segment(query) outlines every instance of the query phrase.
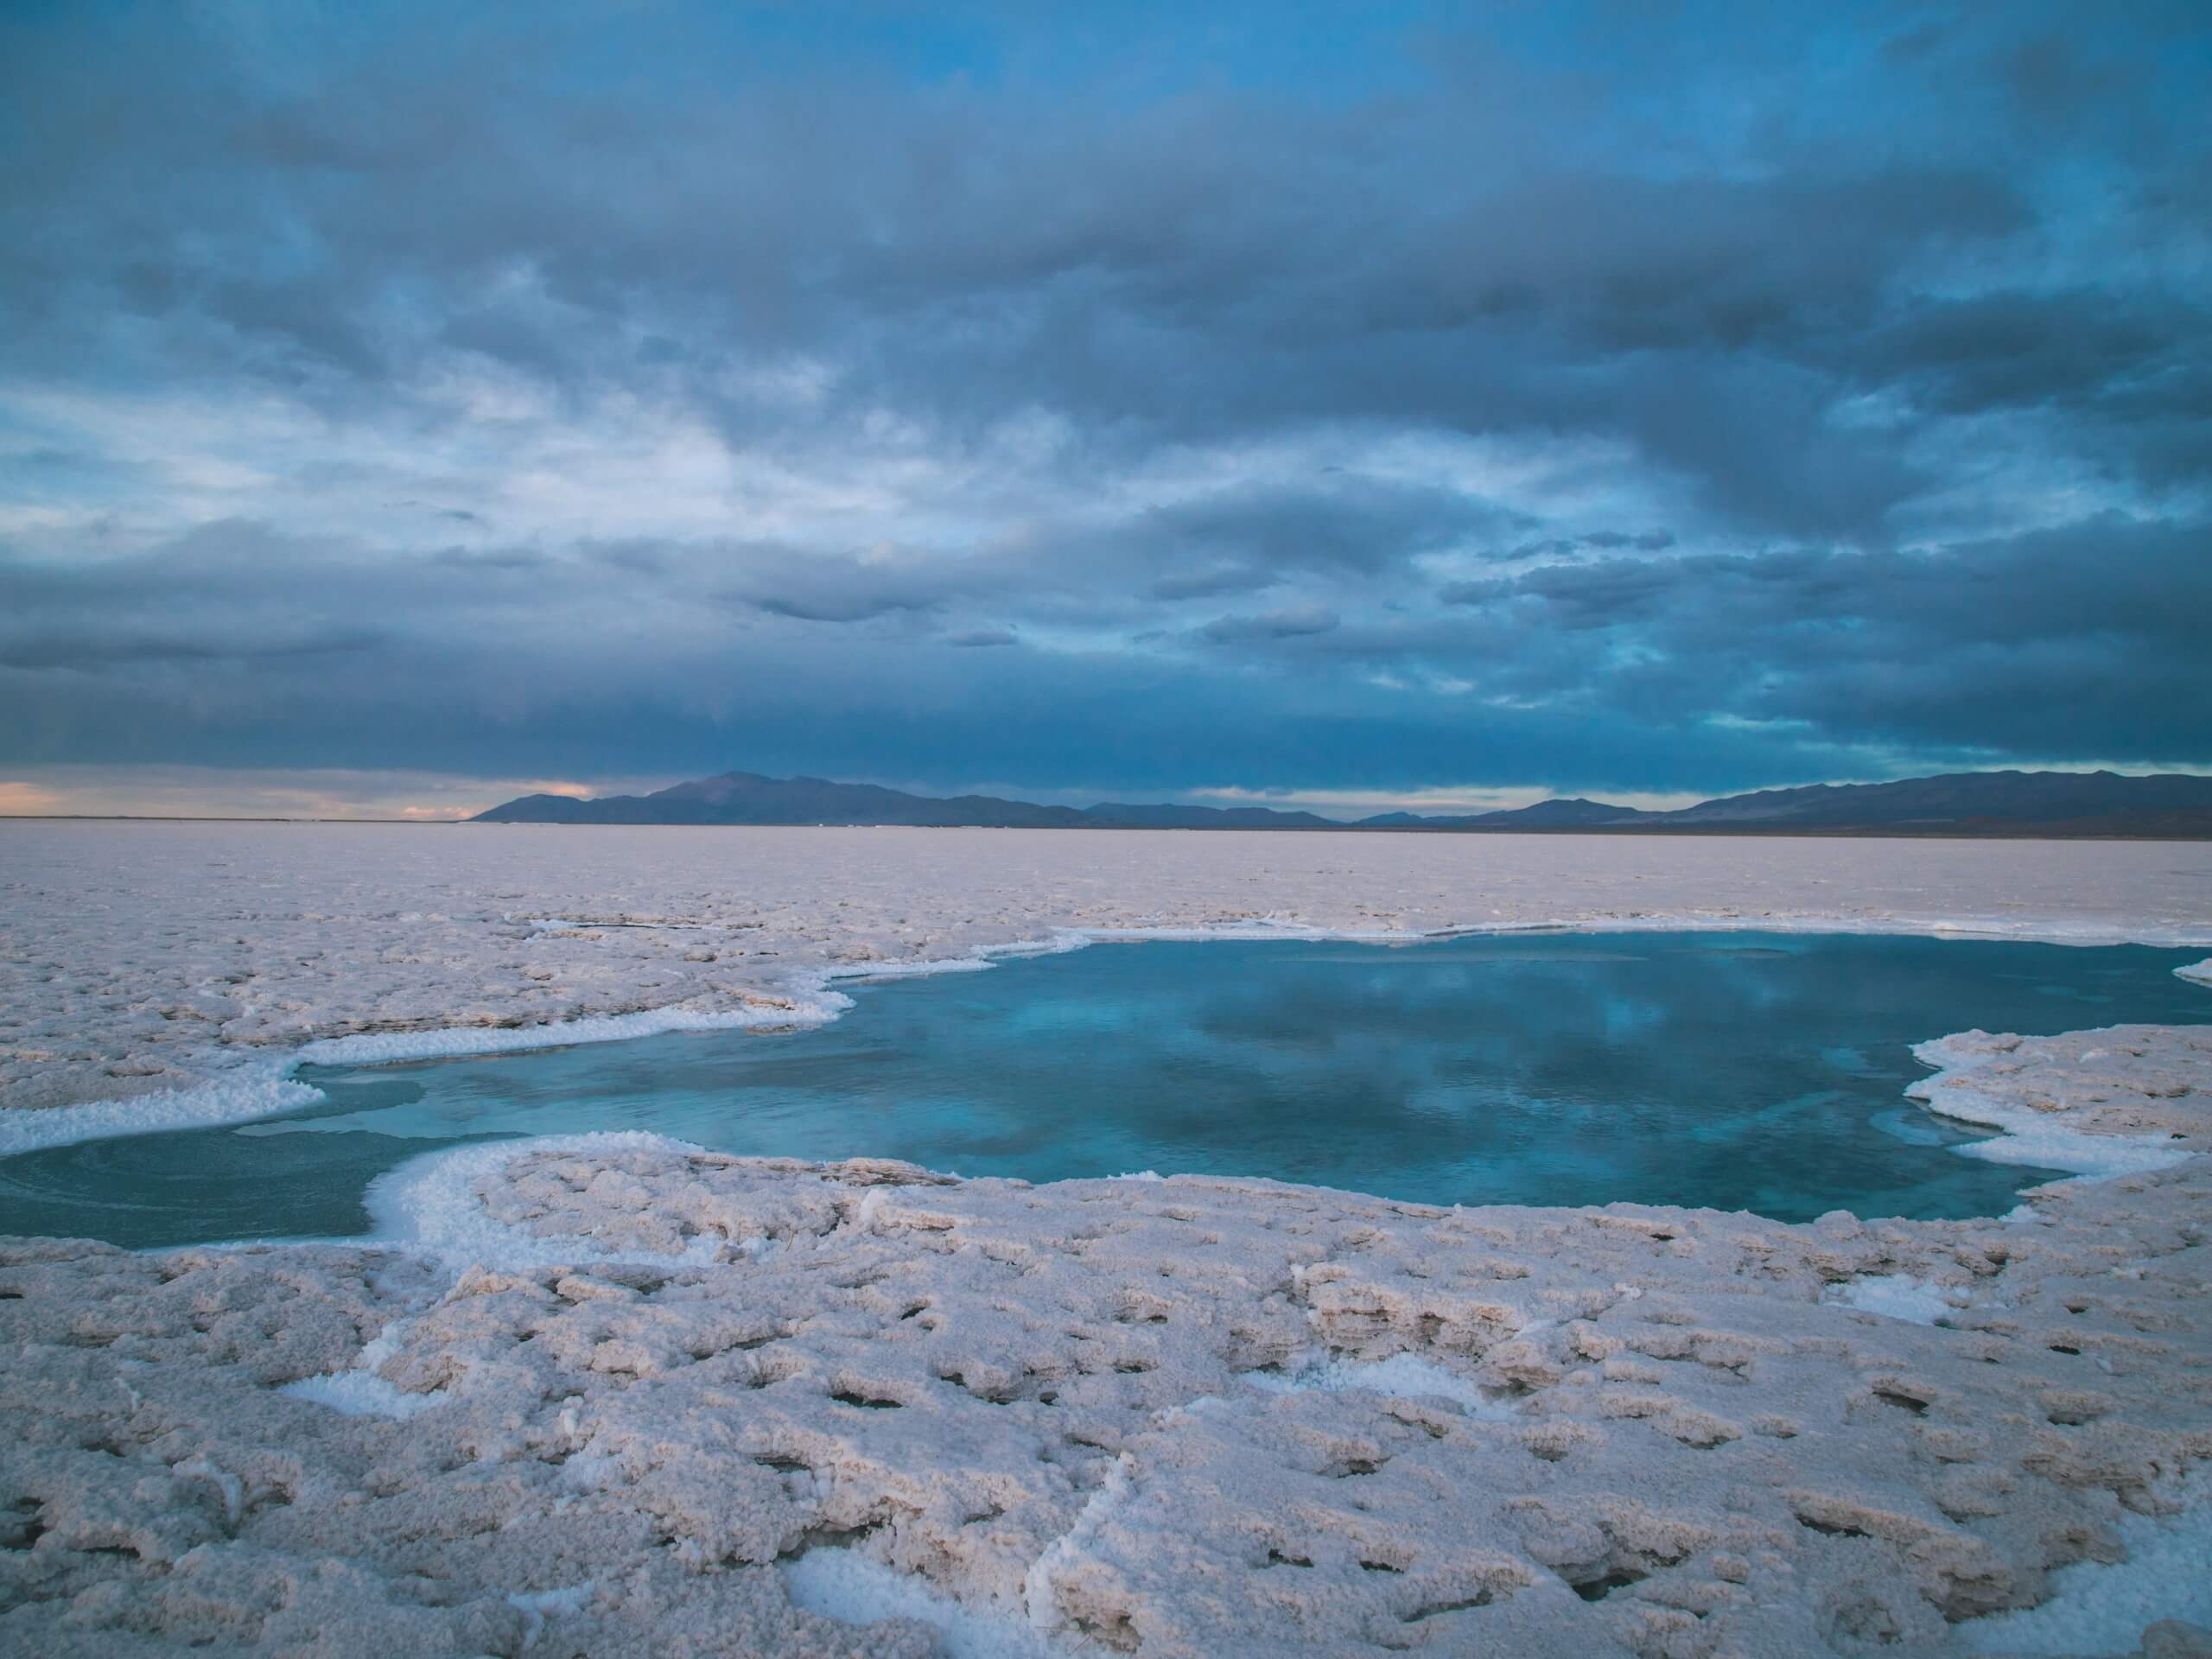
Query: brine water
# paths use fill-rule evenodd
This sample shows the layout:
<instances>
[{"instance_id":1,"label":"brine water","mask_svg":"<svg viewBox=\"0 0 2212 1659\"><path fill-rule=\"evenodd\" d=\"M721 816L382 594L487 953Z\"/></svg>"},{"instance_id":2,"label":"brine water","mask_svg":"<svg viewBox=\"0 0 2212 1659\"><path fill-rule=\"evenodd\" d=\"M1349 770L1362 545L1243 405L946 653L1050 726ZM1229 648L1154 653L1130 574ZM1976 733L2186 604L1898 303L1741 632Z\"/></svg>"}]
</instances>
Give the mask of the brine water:
<instances>
[{"instance_id":1,"label":"brine water","mask_svg":"<svg viewBox=\"0 0 2212 1659\"><path fill-rule=\"evenodd\" d=\"M1471 937L1408 946L1249 941L1106 944L968 973L849 986L856 1005L834 1024L801 1032L687 1033L499 1056L302 1071L326 1099L289 1116L237 1125L92 1141L0 1160L0 1231L89 1236L134 1246L249 1237L353 1235L368 1226L361 1195L371 1179L413 1156L464 1141L607 1129L645 1129L726 1151L825 1160L861 1155L904 1159L939 1170L1038 1181L1146 1171L1266 1177L1437 1204L1582 1205L1621 1200L1700 1205L1803 1220L1830 1210L1917 1217L1999 1214L2050 1173L1960 1155L1983 1132L1931 1115L1903 1093L1923 1071L1909 1046L1970 1027L2037 1033L2125 1023L2212 1020L2212 996L2171 973L2202 952L1875 936L1656 932Z\"/></svg>"}]
</instances>

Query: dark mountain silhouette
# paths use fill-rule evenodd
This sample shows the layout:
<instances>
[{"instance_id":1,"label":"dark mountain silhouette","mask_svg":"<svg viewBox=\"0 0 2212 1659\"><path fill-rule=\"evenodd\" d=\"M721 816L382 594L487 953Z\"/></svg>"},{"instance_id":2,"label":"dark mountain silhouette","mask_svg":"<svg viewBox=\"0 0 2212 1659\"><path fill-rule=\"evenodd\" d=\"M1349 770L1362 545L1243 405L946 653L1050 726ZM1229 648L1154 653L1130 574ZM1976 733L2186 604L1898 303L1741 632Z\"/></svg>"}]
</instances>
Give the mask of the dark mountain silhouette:
<instances>
[{"instance_id":1,"label":"dark mountain silhouette","mask_svg":"<svg viewBox=\"0 0 2212 1659\"><path fill-rule=\"evenodd\" d=\"M1411 820L1416 825L1425 823L1435 827L1515 830L1586 828L1593 826L1622 827L1640 822L1655 816L1643 811L1580 798L1548 799L1523 808L1498 810L1476 816Z\"/></svg>"},{"instance_id":2,"label":"dark mountain silhouette","mask_svg":"<svg viewBox=\"0 0 2212 1659\"><path fill-rule=\"evenodd\" d=\"M1403 830L1418 832L1789 833L2212 839L2212 778L2177 773L2131 778L2113 772L1963 772L1870 785L1822 785L1728 796L1672 811L1651 812L1573 797L1479 815L1425 817L1397 811L1347 823L1299 810L1108 803L1081 809L976 796L932 798L874 785L735 772L676 785L651 794L586 800L543 794L523 797L480 814L475 822L599 824L807 825L1130 829L1136 828Z\"/></svg>"},{"instance_id":3,"label":"dark mountain silhouette","mask_svg":"<svg viewBox=\"0 0 2212 1659\"><path fill-rule=\"evenodd\" d=\"M1307 812L1281 812L1262 808L1219 809L1167 804L1103 804L1083 810L982 797L929 798L877 786L802 777L783 779L733 772L638 797L621 796L588 801L542 794L522 797L479 815L475 822L645 824L841 825L1049 828L1339 828L1334 822Z\"/></svg>"},{"instance_id":4,"label":"dark mountain silhouette","mask_svg":"<svg viewBox=\"0 0 2212 1659\"><path fill-rule=\"evenodd\" d=\"M1948 826L1989 820L2027 825L2098 822L2118 817L2212 817L2212 778L2180 774L2128 777L2105 771L2084 773L2005 772L1950 774L1873 785L1828 785L1762 791L1718 799L1652 817L1670 824L1716 826L1737 823L1802 826Z\"/></svg>"}]
</instances>

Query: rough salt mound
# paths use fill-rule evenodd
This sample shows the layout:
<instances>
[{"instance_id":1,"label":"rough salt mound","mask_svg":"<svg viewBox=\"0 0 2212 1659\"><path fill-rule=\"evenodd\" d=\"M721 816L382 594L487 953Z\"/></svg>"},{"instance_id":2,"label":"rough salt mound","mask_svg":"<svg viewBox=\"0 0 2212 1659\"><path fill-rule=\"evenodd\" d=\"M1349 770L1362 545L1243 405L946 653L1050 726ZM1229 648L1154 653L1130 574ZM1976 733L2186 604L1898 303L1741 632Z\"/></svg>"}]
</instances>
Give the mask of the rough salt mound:
<instances>
[{"instance_id":1,"label":"rough salt mound","mask_svg":"<svg viewBox=\"0 0 2212 1659\"><path fill-rule=\"evenodd\" d=\"M12 1435L0 1455L0 1651L101 1656L202 1649L286 1654L734 1655L1491 1653L1678 1659L1978 1649L1980 1617L2042 1604L2091 1651L2187 1653L2197 1637L2161 1618L2158 1584L2073 1606L2068 1565L2118 1560L2141 1521L2177 1509L2191 1463L2212 1456L2212 1160L2039 1192L2025 1220L1786 1225L1703 1211L1439 1210L1313 1189L1205 1179L958 1182L897 1163L746 1160L633 1135L465 1150L405 1173L376 1196L410 1243L130 1254L79 1242L0 1245L0 1324ZM2174 1061L2184 1033L2138 1033L2146 1063ZM2205 1126L2202 1093L2159 1108Z\"/></svg>"}]
</instances>

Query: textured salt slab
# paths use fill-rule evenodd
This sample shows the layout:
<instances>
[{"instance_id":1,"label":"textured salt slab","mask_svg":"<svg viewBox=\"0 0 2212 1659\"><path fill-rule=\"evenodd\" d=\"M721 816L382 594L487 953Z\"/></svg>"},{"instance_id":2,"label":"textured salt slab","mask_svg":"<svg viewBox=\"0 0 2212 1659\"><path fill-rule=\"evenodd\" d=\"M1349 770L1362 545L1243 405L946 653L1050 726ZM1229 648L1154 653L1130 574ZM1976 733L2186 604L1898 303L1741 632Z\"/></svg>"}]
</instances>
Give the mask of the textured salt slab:
<instances>
[{"instance_id":1,"label":"textured salt slab","mask_svg":"<svg viewBox=\"0 0 2212 1659\"><path fill-rule=\"evenodd\" d=\"M224 1651L788 1654L1497 1652L1559 1656L2186 1651L2204 1526L2202 1464L2212 1456L2212 1158L2037 1192L2019 1222L1782 1224L1681 1209L1445 1210L1257 1181L958 1181L895 1163L757 1161L625 1135L458 1149L398 1172L378 1198L396 1243L130 1254L79 1242L0 1243L0 1340L11 1414L0 1481L0 1650L73 1655ZM2014 1047L1976 1084L2112 1138L2212 1127L2199 1033L2131 1029L2126 1076L2190 1083L2125 1105L2080 1082L2107 1032Z\"/></svg>"},{"instance_id":2,"label":"textured salt slab","mask_svg":"<svg viewBox=\"0 0 2212 1659\"><path fill-rule=\"evenodd\" d=\"M1915 1057L1938 1071L1906 1090L1940 1114L2002 1131L1998 1137L1962 1146L1958 1151L1997 1161L2063 1169L2094 1178L2131 1173L2177 1165L2202 1149L2205 1124L2202 1092L2212 1073L2212 1027L2122 1026L2044 1038L1970 1031L1915 1046Z\"/></svg>"},{"instance_id":3,"label":"textured salt slab","mask_svg":"<svg viewBox=\"0 0 2212 1659\"><path fill-rule=\"evenodd\" d=\"M417 1160L376 1179L367 1191L365 1204L378 1236L456 1269L477 1266L518 1272L561 1263L712 1262L757 1257L774 1246L766 1232L695 1228L672 1253L665 1232L647 1228L632 1239L604 1229L587 1238L558 1221L541 1226L535 1218L518 1219L483 1200L486 1182L497 1183L514 1155L509 1144L464 1147ZM586 1158L659 1150L684 1145L650 1133L629 1131L538 1138L530 1144L545 1154L564 1154ZM589 1192L602 1204L638 1210L648 1207L652 1196L615 1164L596 1175Z\"/></svg>"},{"instance_id":4,"label":"textured salt slab","mask_svg":"<svg viewBox=\"0 0 2212 1659\"><path fill-rule=\"evenodd\" d=\"M2086 1563L2062 1569L2052 1576L2053 1595L2035 1608L1991 1617L1965 1631L1968 1647L1978 1652L2013 1655L2077 1655L2128 1646L2126 1632L2168 1625L2142 1644L2155 1659L2193 1659L2193 1654L2212 1650L2212 1481L2201 1468L2173 1495L2183 1508L2169 1516L2126 1515L2117 1522L2125 1561L2110 1566ZM2197 1627L2196 1637L2170 1627L2179 1621Z\"/></svg>"},{"instance_id":5,"label":"textured salt slab","mask_svg":"<svg viewBox=\"0 0 2212 1659\"><path fill-rule=\"evenodd\" d=\"M0 823L0 1107L133 1102L36 1127L0 1109L0 1150L288 1109L283 1061L312 1040L346 1039L327 1059L476 1052L710 1023L775 1023L777 998L795 1020L826 1016L832 976L950 962L970 968L1006 950L1058 949L1075 934L1404 938L1439 932L1539 927L1745 926L2212 945L2212 848L2204 845L1593 837L348 825Z\"/></svg>"}]
</instances>

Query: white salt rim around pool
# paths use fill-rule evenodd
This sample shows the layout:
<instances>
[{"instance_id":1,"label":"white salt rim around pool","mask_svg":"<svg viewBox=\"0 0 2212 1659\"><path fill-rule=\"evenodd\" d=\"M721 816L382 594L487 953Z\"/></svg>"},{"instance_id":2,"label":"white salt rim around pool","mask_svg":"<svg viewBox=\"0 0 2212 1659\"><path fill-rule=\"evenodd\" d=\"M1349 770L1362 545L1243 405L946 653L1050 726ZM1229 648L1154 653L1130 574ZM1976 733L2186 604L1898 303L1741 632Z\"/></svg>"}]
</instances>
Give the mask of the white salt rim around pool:
<instances>
[{"instance_id":1,"label":"white salt rim around pool","mask_svg":"<svg viewBox=\"0 0 2212 1659\"><path fill-rule=\"evenodd\" d=\"M997 964L992 958L1046 955L1079 948L1091 940L1072 930L1057 930L1052 939L1018 942L962 957L918 962L840 964L801 975L793 988L733 1008L708 1011L674 1007L510 1027L461 1027L365 1033L311 1041L285 1053L259 1058L206 1084L125 1098L22 1111L0 1109L0 1158L86 1141L182 1128L209 1128L280 1116L322 1101L323 1092L294 1076L302 1066L373 1065L433 1058L480 1057L690 1032L809 1029L830 1023L853 1006L851 998L828 987L837 982L900 978L985 970ZM582 925L548 921L548 927Z\"/></svg>"},{"instance_id":2,"label":"white salt rim around pool","mask_svg":"<svg viewBox=\"0 0 2212 1659\"><path fill-rule=\"evenodd\" d=\"M700 1235L683 1253L607 1249L571 1233L542 1236L486 1213L478 1185L518 1155L555 1153L586 1155L634 1150L709 1154L707 1147L645 1131L609 1131L509 1141L430 1151L373 1179L364 1195L373 1240L432 1257L452 1269L476 1264L508 1271L582 1263L712 1264L740 1257L757 1258L773 1246L766 1238L730 1239Z\"/></svg>"},{"instance_id":3,"label":"white salt rim around pool","mask_svg":"<svg viewBox=\"0 0 2212 1659\"><path fill-rule=\"evenodd\" d=\"M454 1027L367 1033L312 1041L286 1053L251 1061L229 1075L197 1086L128 1098L29 1110L0 1110L0 1157L95 1139L247 1122L300 1109L325 1098L322 1091L292 1075L302 1065L370 1065L429 1058L492 1055L613 1041L682 1032L805 1028L827 1024L853 1004L843 994L818 988L789 994L779 1003L760 1002L715 1012L672 1007L515 1027Z\"/></svg>"}]
</instances>

